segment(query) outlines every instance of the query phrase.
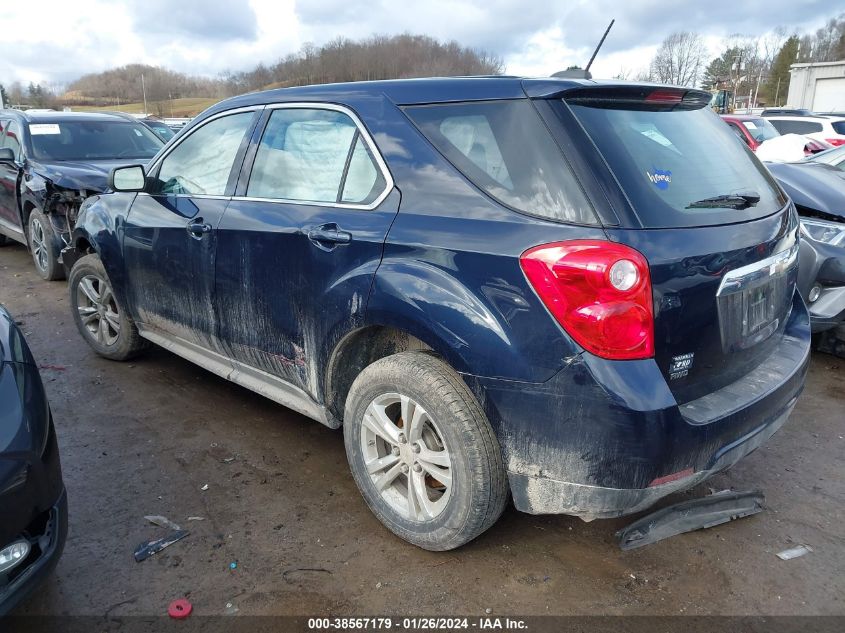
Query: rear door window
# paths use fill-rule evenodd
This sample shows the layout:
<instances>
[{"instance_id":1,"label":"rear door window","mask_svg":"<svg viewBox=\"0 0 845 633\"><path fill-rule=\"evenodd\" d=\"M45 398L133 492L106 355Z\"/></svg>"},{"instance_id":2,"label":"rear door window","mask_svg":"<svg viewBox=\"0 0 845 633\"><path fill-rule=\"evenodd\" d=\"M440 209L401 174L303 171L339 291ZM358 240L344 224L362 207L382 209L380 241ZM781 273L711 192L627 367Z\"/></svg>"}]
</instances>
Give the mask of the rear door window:
<instances>
[{"instance_id":1,"label":"rear door window","mask_svg":"<svg viewBox=\"0 0 845 633\"><path fill-rule=\"evenodd\" d=\"M345 113L327 109L295 108L276 109L270 116L257 151L246 192L247 197L318 203L371 204L384 191L386 183L354 121Z\"/></svg>"},{"instance_id":2,"label":"rear door window","mask_svg":"<svg viewBox=\"0 0 845 633\"><path fill-rule=\"evenodd\" d=\"M597 224L598 220L560 150L528 99L519 100L458 103L406 107L404 111L426 137L467 179L496 200L518 211L555 220L580 224Z\"/></svg>"},{"instance_id":3,"label":"rear door window","mask_svg":"<svg viewBox=\"0 0 845 633\"><path fill-rule=\"evenodd\" d=\"M838 121L833 121L831 124L833 128L836 133L841 135L845 135L845 120Z\"/></svg>"},{"instance_id":4,"label":"rear door window","mask_svg":"<svg viewBox=\"0 0 845 633\"><path fill-rule=\"evenodd\" d=\"M569 106L604 158L631 202L644 227L655 228L712 225L746 221L777 212L787 203L776 183L749 149L736 142L735 133L709 108L666 109L647 105L631 106L621 101L587 99L570 102ZM710 199L738 193L753 193L761 198L755 205L742 208L726 208L726 202L704 202Z\"/></svg>"}]
</instances>

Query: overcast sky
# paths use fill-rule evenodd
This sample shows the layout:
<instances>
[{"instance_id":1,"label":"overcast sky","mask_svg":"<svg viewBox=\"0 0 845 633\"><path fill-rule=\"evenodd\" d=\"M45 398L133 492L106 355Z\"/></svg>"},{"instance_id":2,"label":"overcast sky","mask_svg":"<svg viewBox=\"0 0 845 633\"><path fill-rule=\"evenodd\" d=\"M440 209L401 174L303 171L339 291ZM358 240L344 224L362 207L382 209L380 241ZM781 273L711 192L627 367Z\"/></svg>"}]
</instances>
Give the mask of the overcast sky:
<instances>
[{"instance_id":1,"label":"overcast sky","mask_svg":"<svg viewBox=\"0 0 845 633\"><path fill-rule=\"evenodd\" d=\"M361 0L71 0L4 1L0 19L0 83L23 82L65 83L83 74L135 62L158 65L189 73L213 75L226 70L248 70L260 62L270 64L309 41L319 45L340 35L355 39L373 34L416 33L482 48L502 57L509 73L541 77L573 64L584 65L611 17L617 21L593 68L595 77L612 77L623 68L634 71L646 66L663 37L676 30L694 30L702 35L715 56L723 38L735 33L762 34L781 25L792 31L815 30L829 18L845 11L845 0L771 0L752 2L737 0L558 0L433 0L426 2Z\"/></svg>"}]
</instances>

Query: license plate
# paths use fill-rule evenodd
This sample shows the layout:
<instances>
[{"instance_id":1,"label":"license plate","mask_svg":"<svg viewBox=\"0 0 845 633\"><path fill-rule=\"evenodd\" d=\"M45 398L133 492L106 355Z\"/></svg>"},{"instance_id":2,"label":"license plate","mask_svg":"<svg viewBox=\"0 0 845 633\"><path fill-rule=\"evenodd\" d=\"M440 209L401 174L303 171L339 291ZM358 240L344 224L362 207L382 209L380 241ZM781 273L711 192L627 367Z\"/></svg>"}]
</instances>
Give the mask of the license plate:
<instances>
[{"instance_id":1,"label":"license plate","mask_svg":"<svg viewBox=\"0 0 845 633\"><path fill-rule=\"evenodd\" d=\"M771 286L768 285L763 287L745 290L743 299L745 315L743 321L743 335L746 336L754 334L762 329L774 319Z\"/></svg>"}]
</instances>

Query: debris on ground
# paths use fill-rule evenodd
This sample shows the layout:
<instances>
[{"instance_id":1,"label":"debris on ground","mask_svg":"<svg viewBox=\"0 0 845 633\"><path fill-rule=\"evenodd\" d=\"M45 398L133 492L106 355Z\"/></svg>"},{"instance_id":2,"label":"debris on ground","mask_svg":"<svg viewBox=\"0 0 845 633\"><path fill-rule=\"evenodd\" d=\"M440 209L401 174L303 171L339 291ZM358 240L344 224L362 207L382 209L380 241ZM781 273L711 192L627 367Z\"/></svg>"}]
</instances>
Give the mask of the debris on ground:
<instances>
[{"instance_id":1,"label":"debris on ground","mask_svg":"<svg viewBox=\"0 0 845 633\"><path fill-rule=\"evenodd\" d=\"M615 534L622 550L629 550L651 544L672 536L710 527L759 513L763 510L764 494L760 491L733 492L726 490L709 496L679 503L656 511L636 521Z\"/></svg>"},{"instance_id":2,"label":"debris on ground","mask_svg":"<svg viewBox=\"0 0 845 633\"><path fill-rule=\"evenodd\" d=\"M168 535L167 537L142 543L135 549L134 556L136 562L140 562L161 551L176 542L188 536L189 532L185 530L177 530Z\"/></svg>"},{"instance_id":3,"label":"debris on ground","mask_svg":"<svg viewBox=\"0 0 845 633\"><path fill-rule=\"evenodd\" d=\"M67 368L65 366L50 364L39 364L39 369L47 370L62 371L66 371Z\"/></svg>"},{"instance_id":4,"label":"debris on ground","mask_svg":"<svg viewBox=\"0 0 845 633\"><path fill-rule=\"evenodd\" d=\"M202 491L207 491L209 489L209 485L208 484L204 484L201 488Z\"/></svg>"},{"instance_id":5,"label":"debris on ground","mask_svg":"<svg viewBox=\"0 0 845 633\"><path fill-rule=\"evenodd\" d=\"M192 605L186 598L181 598L173 601L168 608L168 615L174 619L184 619L190 616L192 609Z\"/></svg>"},{"instance_id":6,"label":"debris on ground","mask_svg":"<svg viewBox=\"0 0 845 633\"><path fill-rule=\"evenodd\" d=\"M226 615L233 615L238 614L239 608L231 601L226 603L224 613Z\"/></svg>"},{"instance_id":7,"label":"debris on ground","mask_svg":"<svg viewBox=\"0 0 845 633\"><path fill-rule=\"evenodd\" d=\"M804 545L799 546L782 551L776 554L781 560L788 560L800 557L808 553L813 552L813 550L811 547Z\"/></svg>"},{"instance_id":8,"label":"debris on ground","mask_svg":"<svg viewBox=\"0 0 845 633\"><path fill-rule=\"evenodd\" d=\"M187 517L188 522L189 521L204 521L205 519L205 517L199 516L191 516Z\"/></svg>"},{"instance_id":9,"label":"debris on ground","mask_svg":"<svg viewBox=\"0 0 845 633\"><path fill-rule=\"evenodd\" d=\"M236 459L235 455L231 457L225 458L221 460L223 462L221 463L228 464L233 463Z\"/></svg>"},{"instance_id":10,"label":"debris on ground","mask_svg":"<svg viewBox=\"0 0 845 633\"><path fill-rule=\"evenodd\" d=\"M236 570L238 566L238 562L236 561L232 561L229 566L230 570Z\"/></svg>"},{"instance_id":11,"label":"debris on ground","mask_svg":"<svg viewBox=\"0 0 845 633\"><path fill-rule=\"evenodd\" d=\"M181 530L181 527L163 516L157 515L148 515L143 517L144 519L157 526L170 529L174 531L178 531Z\"/></svg>"}]
</instances>

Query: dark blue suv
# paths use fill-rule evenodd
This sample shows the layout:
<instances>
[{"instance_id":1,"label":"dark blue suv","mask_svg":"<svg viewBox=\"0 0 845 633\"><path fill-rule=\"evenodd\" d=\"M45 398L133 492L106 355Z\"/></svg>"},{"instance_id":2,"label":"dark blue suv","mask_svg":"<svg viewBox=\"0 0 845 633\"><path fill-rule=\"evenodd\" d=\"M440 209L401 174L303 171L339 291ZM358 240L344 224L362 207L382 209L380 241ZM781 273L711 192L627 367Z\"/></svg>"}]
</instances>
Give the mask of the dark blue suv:
<instances>
[{"instance_id":1,"label":"dark blue suv","mask_svg":"<svg viewBox=\"0 0 845 633\"><path fill-rule=\"evenodd\" d=\"M481 77L376 82L286 89L246 95L222 102L199 116L149 164L113 170L110 193L86 200L64 260L70 265L70 301L80 332L99 355L122 361L152 342L335 429L342 424L351 471L369 507L390 530L421 547L441 551L462 545L495 523L511 494L517 508L530 513L568 513L588 519L632 514L731 465L764 442L786 421L804 385L810 338L807 311L795 289L799 226L793 206L764 168L708 107L709 93L679 88L585 81Z\"/></svg>"}]
</instances>

